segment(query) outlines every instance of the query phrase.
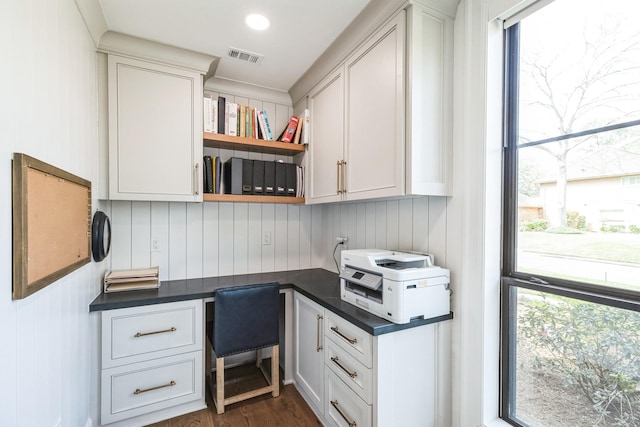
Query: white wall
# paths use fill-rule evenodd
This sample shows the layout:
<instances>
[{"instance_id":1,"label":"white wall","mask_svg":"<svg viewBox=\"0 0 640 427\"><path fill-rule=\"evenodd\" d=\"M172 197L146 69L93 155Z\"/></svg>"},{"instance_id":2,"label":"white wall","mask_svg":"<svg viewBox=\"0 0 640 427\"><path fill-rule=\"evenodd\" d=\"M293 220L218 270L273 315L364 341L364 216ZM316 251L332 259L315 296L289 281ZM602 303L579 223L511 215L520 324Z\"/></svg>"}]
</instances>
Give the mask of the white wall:
<instances>
[{"instance_id":1,"label":"white wall","mask_svg":"<svg viewBox=\"0 0 640 427\"><path fill-rule=\"evenodd\" d=\"M0 351L0 426L84 426L88 420L91 385L91 354L96 350L90 330L89 303L99 292L99 278L104 264L90 263L27 298L16 301L12 301L11 157L13 152L22 152L91 181L95 189L97 182L97 119L96 58L94 45L73 0L10 0L0 2L0 202L0 325L2 336ZM94 197L93 211L99 206Z\"/></svg>"}]
</instances>

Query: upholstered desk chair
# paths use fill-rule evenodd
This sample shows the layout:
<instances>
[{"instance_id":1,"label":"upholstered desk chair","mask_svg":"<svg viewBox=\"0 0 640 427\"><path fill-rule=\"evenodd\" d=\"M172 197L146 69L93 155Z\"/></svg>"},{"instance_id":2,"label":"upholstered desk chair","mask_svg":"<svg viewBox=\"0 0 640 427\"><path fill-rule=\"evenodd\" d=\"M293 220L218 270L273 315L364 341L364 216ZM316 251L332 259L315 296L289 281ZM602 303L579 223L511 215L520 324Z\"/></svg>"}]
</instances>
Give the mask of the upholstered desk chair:
<instances>
[{"instance_id":1,"label":"upholstered desk chair","mask_svg":"<svg viewBox=\"0 0 640 427\"><path fill-rule=\"evenodd\" d=\"M279 396L279 309L280 305L279 290L279 283L266 284L232 287L220 289L215 291L214 316L213 325L208 325L207 333L216 356L216 391L213 397L216 408L218 414L223 414L225 405L231 404L267 393L271 393L273 397ZM225 398L224 389L224 358L230 355L257 350L257 364L269 385L261 388ZM269 379L262 365L261 348L272 347L271 366L271 375Z\"/></svg>"}]
</instances>

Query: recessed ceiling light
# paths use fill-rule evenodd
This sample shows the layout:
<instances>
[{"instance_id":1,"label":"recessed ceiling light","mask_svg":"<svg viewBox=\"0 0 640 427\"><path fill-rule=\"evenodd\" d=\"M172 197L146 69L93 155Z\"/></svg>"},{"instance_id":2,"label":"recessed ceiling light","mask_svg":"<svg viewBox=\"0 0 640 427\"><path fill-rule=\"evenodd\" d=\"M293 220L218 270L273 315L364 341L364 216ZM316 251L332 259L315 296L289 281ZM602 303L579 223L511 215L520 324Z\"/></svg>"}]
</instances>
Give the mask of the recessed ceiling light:
<instances>
[{"instance_id":1,"label":"recessed ceiling light","mask_svg":"<svg viewBox=\"0 0 640 427\"><path fill-rule=\"evenodd\" d=\"M263 30L269 27L270 23L268 19L264 16L259 14L249 14L245 19L246 24L251 28L255 30Z\"/></svg>"}]
</instances>

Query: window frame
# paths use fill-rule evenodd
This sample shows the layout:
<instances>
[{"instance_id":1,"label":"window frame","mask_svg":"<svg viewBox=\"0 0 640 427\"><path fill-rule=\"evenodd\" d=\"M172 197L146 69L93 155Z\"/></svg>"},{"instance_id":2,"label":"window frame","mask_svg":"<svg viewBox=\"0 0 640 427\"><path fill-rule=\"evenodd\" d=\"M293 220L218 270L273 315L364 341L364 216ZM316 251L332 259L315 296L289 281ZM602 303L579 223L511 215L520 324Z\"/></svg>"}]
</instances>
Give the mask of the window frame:
<instances>
[{"instance_id":1,"label":"window frame","mask_svg":"<svg viewBox=\"0 0 640 427\"><path fill-rule=\"evenodd\" d=\"M502 192L503 198L502 221L502 243L500 301L500 378L499 415L502 420L517 427L528 427L511 413L515 406L515 364L511 363L515 358L516 344L514 339L517 322L517 292L512 292L518 288L523 288L628 310L640 311L640 292L627 289L617 288L541 275L536 276L516 271L518 200L518 150L533 145L626 127L640 125L639 120L583 131L572 135L546 139L518 145L518 115L520 36L520 24L516 23L504 30L504 54L503 167Z\"/></svg>"}]
</instances>

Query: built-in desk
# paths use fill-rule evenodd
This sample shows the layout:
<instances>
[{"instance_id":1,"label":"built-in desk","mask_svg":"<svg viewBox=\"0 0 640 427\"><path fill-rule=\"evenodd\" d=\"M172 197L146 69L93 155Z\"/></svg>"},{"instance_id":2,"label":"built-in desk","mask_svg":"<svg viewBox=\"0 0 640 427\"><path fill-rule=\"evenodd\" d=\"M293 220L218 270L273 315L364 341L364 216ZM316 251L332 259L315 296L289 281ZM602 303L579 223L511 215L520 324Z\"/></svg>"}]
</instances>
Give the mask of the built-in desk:
<instances>
[{"instance_id":1,"label":"built-in desk","mask_svg":"<svg viewBox=\"0 0 640 427\"><path fill-rule=\"evenodd\" d=\"M420 327L451 319L452 314L429 319L419 319L406 324L394 324L341 300L338 274L322 269L306 269L289 271L164 281L158 289L131 291L101 294L90 304L89 311L102 313L102 325L103 343L111 338L105 334L109 327L105 322L112 322L111 310L118 310L119 316L126 318L151 313L155 316L163 316L165 306L177 311L184 310L178 305L191 303L198 310L204 311L205 302L215 300L215 290L227 287L276 282L280 284L284 300L284 344L281 348L281 359L284 364L284 383L292 383L298 376L294 369L294 360L305 357L298 352L293 355L294 329L294 291L321 307L327 320L327 331L329 331L329 323L347 321L343 326L353 325L372 337L374 361L372 371L376 386L367 392L371 395L371 402L364 409L372 416L364 425L380 426L389 425L382 420L397 415L397 408L404 405L401 398L405 393L391 392L399 386L397 371L402 368L402 374L407 377L402 385L408 392L425 394L425 382L432 382L435 365L429 369L428 375L414 375L408 374L414 365L425 365L425 352L434 352L430 348L435 332ZM158 413L148 414L142 418L119 421L114 424L131 425L149 423L150 416L165 417L177 416L169 410L162 414ZM325 408L311 405L318 416L325 421L331 417L332 406ZM198 400L182 407L183 411L196 410L197 406L205 404L203 394ZM423 405L413 405L407 413L409 418L419 412L421 417L433 414L423 414ZM328 384L343 384L330 379L331 374L327 368L327 393L333 393ZM113 377L110 372L107 376L103 365L103 383ZM198 328L201 336L197 338L203 343L203 320ZM103 384L103 411L108 411L111 406L104 407L106 391ZM153 305L165 304L162 309L154 310ZM321 366L311 367L313 371L325 369ZM302 390L303 397L309 402L309 396ZM204 379L204 364L200 368ZM314 334L319 332L312 324ZM399 402L392 402L394 395ZM430 355L431 364L436 363ZM119 368L107 368L113 371Z\"/></svg>"}]
</instances>

